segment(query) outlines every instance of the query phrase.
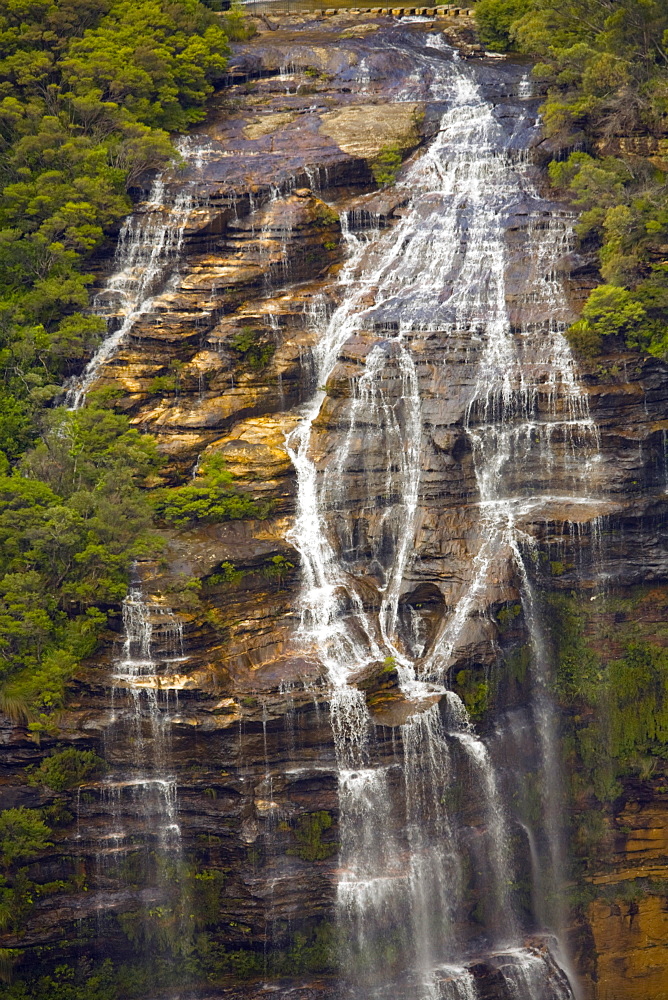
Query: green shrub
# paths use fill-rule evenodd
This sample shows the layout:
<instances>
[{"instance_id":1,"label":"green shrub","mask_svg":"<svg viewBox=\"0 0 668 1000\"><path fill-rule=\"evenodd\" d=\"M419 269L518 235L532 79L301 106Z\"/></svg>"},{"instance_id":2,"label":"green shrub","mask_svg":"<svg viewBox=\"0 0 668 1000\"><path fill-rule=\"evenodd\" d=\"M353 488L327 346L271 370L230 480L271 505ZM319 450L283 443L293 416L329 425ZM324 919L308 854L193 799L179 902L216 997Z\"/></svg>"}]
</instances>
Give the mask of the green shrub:
<instances>
[{"instance_id":1,"label":"green shrub","mask_svg":"<svg viewBox=\"0 0 668 1000\"><path fill-rule=\"evenodd\" d=\"M214 573L205 580L207 584L213 586L225 585L234 586L238 584L244 576L243 571L236 569L234 565L228 561L221 563L218 571Z\"/></svg>"},{"instance_id":2,"label":"green shrub","mask_svg":"<svg viewBox=\"0 0 668 1000\"><path fill-rule=\"evenodd\" d=\"M298 973L335 971L338 967L338 958L339 940L335 926L325 921L321 921L312 932L296 932L289 948L283 951L273 950L270 956L270 968L273 975L284 976Z\"/></svg>"},{"instance_id":3,"label":"green shrub","mask_svg":"<svg viewBox=\"0 0 668 1000\"><path fill-rule=\"evenodd\" d=\"M312 813L308 813L302 816L294 833L298 846L287 849L286 854L297 856L307 861L325 860L336 853L339 845L335 843L326 843L322 841L322 834L333 825L332 817L326 810Z\"/></svg>"},{"instance_id":4,"label":"green shrub","mask_svg":"<svg viewBox=\"0 0 668 1000\"><path fill-rule=\"evenodd\" d=\"M588 645L584 634L587 610L583 603L574 598L559 594L551 594L549 598L550 613L550 628L555 649L557 666L555 682L556 693L563 706L581 703L594 704L597 696L602 676L600 659Z\"/></svg>"},{"instance_id":5,"label":"green shrub","mask_svg":"<svg viewBox=\"0 0 668 1000\"><path fill-rule=\"evenodd\" d=\"M170 376L158 376L152 379L149 384L149 392L156 394L161 394L172 393L176 391L176 377L172 375Z\"/></svg>"},{"instance_id":6,"label":"green shrub","mask_svg":"<svg viewBox=\"0 0 668 1000\"><path fill-rule=\"evenodd\" d=\"M499 610L496 616L497 621L500 627L501 631L503 631L511 627L514 623L517 617L521 614L522 608L521 604L512 604L504 607Z\"/></svg>"},{"instance_id":7,"label":"green shrub","mask_svg":"<svg viewBox=\"0 0 668 1000\"><path fill-rule=\"evenodd\" d=\"M520 18L527 10L526 0L478 0L475 9L475 17L482 43L490 50L504 52L512 48L511 31L512 24Z\"/></svg>"},{"instance_id":8,"label":"green shrub","mask_svg":"<svg viewBox=\"0 0 668 1000\"><path fill-rule=\"evenodd\" d=\"M626 186L633 178L628 166L621 160L611 156L597 159L583 152L574 152L565 160L552 162L549 166L549 176L553 185L567 190L572 194L574 204L586 210L596 209L598 213L592 218L601 224L606 217L600 210L617 210L620 202L625 196ZM583 229L579 232L584 235Z\"/></svg>"},{"instance_id":9,"label":"green shrub","mask_svg":"<svg viewBox=\"0 0 668 1000\"><path fill-rule=\"evenodd\" d=\"M256 372L262 369L271 361L276 348L274 344L263 339L264 331L261 333L248 326L243 326L239 332L231 337L229 341L230 347L241 356L243 362Z\"/></svg>"},{"instance_id":10,"label":"green shrub","mask_svg":"<svg viewBox=\"0 0 668 1000\"><path fill-rule=\"evenodd\" d=\"M44 823L38 810L21 807L0 811L0 859L6 868L18 861L29 860L39 854L52 845L48 838L51 832L48 826Z\"/></svg>"},{"instance_id":11,"label":"green shrub","mask_svg":"<svg viewBox=\"0 0 668 1000\"><path fill-rule=\"evenodd\" d=\"M245 326L237 333L232 335L229 340L230 347L238 353L244 355L255 345L257 338L257 333L251 326Z\"/></svg>"},{"instance_id":12,"label":"green shrub","mask_svg":"<svg viewBox=\"0 0 668 1000\"><path fill-rule=\"evenodd\" d=\"M250 518L265 519L269 514L271 506L267 501L255 501L250 497L216 487L197 486L193 485L167 491L162 491L156 501L156 513L169 524L181 526L198 521L208 523Z\"/></svg>"},{"instance_id":13,"label":"green shrub","mask_svg":"<svg viewBox=\"0 0 668 1000\"><path fill-rule=\"evenodd\" d=\"M64 827L69 825L72 821L74 817L67 807L67 800L63 798L58 798L43 807L41 811L44 820L50 827Z\"/></svg>"},{"instance_id":14,"label":"green shrub","mask_svg":"<svg viewBox=\"0 0 668 1000\"><path fill-rule=\"evenodd\" d=\"M568 341L573 350L585 357L596 357L601 353L603 345L603 337L595 328L584 320L580 320L569 327L565 334Z\"/></svg>"},{"instance_id":15,"label":"green shrub","mask_svg":"<svg viewBox=\"0 0 668 1000\"><path fill-rule=\"evenodd\" d=\"M319 227L327 228L339 225L339 216L337 212L325 203L319 201L314 204L313 213L314 220Z\"/></svg>"},{"instance_id":16,"label":"green shrub","mask_svg":"<svg viewBox=\"0 0 668 1000\"><path fill-rule=\"evenodd\" d=\"M462 699L469 715L473 720L477 720L488 710L490 698L490 689L487 680L477 680L476 671L468 670L460 670L456 675L455 679L457 692Z\"/></svg>"},{"instance_id":17,"label":"green shrub","mask_svg":"<svg viewBox=\"0 0 668 1000\"><path fill-rule=\"evenodd\" d=\"M268 565L264 566L262 572L268 578L277 582L279 590L283 582L290 572L294 567L294 563L290 562L287 558L280 554L273 557Z\"/></svg>"},{"instance_id":18,"label":"green shrub","mask_svg":"<svg viewBox=\"0 0 668 1000\"><path fill-rule=\"evenodd\" d=\"M582 318L567 331L567 337L572 346L584 354L594 355L599 353L606 337L624 337L626 341L633 340L637 343L640 332L647 317L644 309L629 290L611 285L600 285L592 291L583 309Z\"/></svg>"},{"instance_id":19,"label":"green shrub","mask_svg":"<svg viewBox=\"0 0 668 1000\"><path fill-rule=\"evenodd\" d=\"M604 336L621 336L635 332L646 317L644 309L634 299L631 292L626 289L609 285L600 285L592 291L582 312L582 318L597 332Z\"/></svg>"},{"instance_id":20,"label":"green shrub","mask_svg":"<svg viewBox=\"0 0 668 1000\"><path fill-rule=\"evenodd\" d=\"M73 412L56 409L49 416L42 441L24 457L20 470L0 476L0 702L16 721L32 720L33 727L46 724L38 716L54 712L63 705L66 685L81 659L92 654L107 615L94 605L120 601L127 591L129 567L139 554L148 552L153 543L150 531L152 506L140 485L161 463L153 440L130 428L127 418L95 406Z\"/></svg>"},{"instance_id":21,"label":"green shrub","mask_svg":"<svg viewBox=\"0 0 668 1000\"><path fill-rule=\"evenodd\" d=\"M506 657L506 663L510 676L520 684L524 683L532 658L532 650L530 644L526 644L512 650Z\"/></svg>"},{"instance_id":22,"label":"green shrub","mask_svg":"<svg viewBox=\"0 0 668 1000\"><path fill-rule=\"evenodd\" d=\"M193 522L218 522L227 520L253 518L264 519L270 514L271 502L256 500L246 494L239 493L233 484L233 478L226 468L223 457L215 454L207 457L202 463L200 469L200 479L183 487L156 491L154 498L156 514L169 524L180 526Z\"/></svg>"},{"instance_id":23,"label":"green shrub","mask_svg":"<svg viewBox=\"0 0 668 1000\"><path fill-rule=\"evenodd\" d=\"M568 709L570 751L579 759L581 768L572 770L577 779L580 774L586 794L594 793L600 802L612 802L621 793L620 776L635 775L647 780L657 763L668 758L668 650L652 642L637 640L633 622L616 635L616 640L623 642L624 656L614 659L592 649L587 638L588 618L595 613L586 600L554 593L549 600L554 612L551 629L557 660L556 690L562 705Z\"/></svg>"},{"instance_id":24,"label":"green shrub","mask_svg":"<svg viewBox=\"0 0 668 1000\"><path fill-rule=\"evenodd\" d=\"M648 643L634 642L627 646L624 658L609 662L604 695L604 706L610 716L610 752L613 757L623 761L632 758L635 754L654 750L663 753L663 749L668 742L668 650Z\"/></svg>"},{"instance_id":25,"label":"green shrub","mask_svg":"<svg viewBox=\"0 0 668 1000\"><path fill-rule=\"evenodd\" d=\"M228 9L219 20L219 22L227 38L232 41L242 41L247 40L254 36L257 30L254 24L249 21L245 14L243 4L233 0ZM221 7L215 7L216 0L207 0L207 5L214 9L224 9Z\"/></svg>"},{"instance_id":26,"label":"green shrub","mask_svg":"<svg viewBox=\"0 0 668 1000\"><path fill-rule=\"evenodd\" d=\"M44 759L38 768L30 773L29 780L31 784L41 784L55 791L61 791L78 786L105 774L107 770L107 763L93 751L80 751L74 748L67 748Z\"/></svg>"},{"instance_id":27,"label":"green shrub","mask_svg":"<svg viewBox=\"0 0 668 1000\"><path fill-rule=\"evenodd\" d=\"M228 952L225 956L226 965L236 976L242 979L246 979L251 978L261 973L264 968L264 960L262 954L249 950L236 950L238 951Z\"/></svg>"},{"instance_id":28,"label":"green shrub","mask_svg":"<svg viewBox=\"0 0 668 1000\"><path fill-rule=\"evenodd\" d=\"M388 145L381 150L371 164L371 169L374 180L380 186L387 186L393 184L402 162L402 152L397 145Z\"/></svg>"}]
</instances>

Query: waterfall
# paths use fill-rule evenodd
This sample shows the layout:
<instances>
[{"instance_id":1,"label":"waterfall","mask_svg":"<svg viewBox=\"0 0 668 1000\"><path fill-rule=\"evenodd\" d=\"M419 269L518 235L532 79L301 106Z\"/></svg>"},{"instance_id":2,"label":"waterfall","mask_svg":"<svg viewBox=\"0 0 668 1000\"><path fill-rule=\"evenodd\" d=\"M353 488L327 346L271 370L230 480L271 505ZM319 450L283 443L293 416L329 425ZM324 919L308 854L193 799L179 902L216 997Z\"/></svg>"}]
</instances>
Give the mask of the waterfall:
<instances>
[{"instance_id":1,"label":"waterfall","mask_svg":"<svg viewBox=\"0 0 668 1000\"><path fill-rule=\"evenodd\" d=\"M124 727L132 742L134 764L137 772L130 782L121 782L121 789L128 786L139 791L145 815L152 818L151 836L156 836L163 847L179 847L180 831L177 820L176 777L168 773L171 726L169 719L170 697L174 697L162 676L161 669L183 661L182 623L171 610L145 600L140 589L132 587L123 603L124 638L121 657L113 664L112 727ZM119 709L117 703L121 691L127 696L127 709Z\"/></svg>"},{"instance_id":2,"label":"waterfall","mask_svg":"<svg viewBox=\"0 0 668 1000\"><path fill-rule=\"evenodd\" d=\"M474 956L482 954L515 1000L565 1000L575 993L545 943L531 943L527 930L557 931L555 911L536 913L529 929L514 907L511 885L515 876L508 817L493 755L473 728L461 700L447 688L449 674L470 629L487 614L490 587L513 583L521 592L534 647L534 725L543 775L545 832L551 892L561 879L558 774L552 786L558 746L546 683L546 670L524 557L532 538L525 525L556 501L587 506L599 444L563 333L568 314L557 271L558 258L570 248L570 218L554 216L536 191L527 155L524 117L504 125L481 93L473 70L442 57L430 45L401 99L411 99L418 85L448 105L431 146L403 175L410 202L395 226L382 234L345 231L352 251L340 279L340 306L319 327L314 353L318 388L287 443L298 477L298 510L290 539L301 554L304 578L299 641L325 665L331 689L330 706L338 759L341 848L336 908L344 941L346 971L355 997L475 998ZM434 400L462 429L471 451L477 496L468 501L476 519L466 579L452 581L437 633L425 648L417 622L411 640L402 624L398 603L420 573L414 559L423 535L418 502L434 488L424 474L426 443L437 415ZM354 682L361 669L385 662L397 668L402 691L414 710L401 727L401 757L393 764L380 756L365 698ZM345 416L324 388L339 364L347 374L352 394ZM475 373L462 400L449 399L449 377L463 361ZM513 212L524 217L524 246L510 254L506 229ZM452 807L465 775L476 798L462 806L472 817L463 824ZM333 452L320 429L323 415L340 429L340 448ZM472 898L477 899L479 933L462 936ZM437 343L442 365L427 370L423 356L426 343ZM555 497L549 488L557 470L569 494ZM507 277L513 268L520 294L512 298ZM346 494L346 476L355 473L356 494Z\"/></svg>"},{"instance_id":3,"label":"waterfall","mask_svg":"<svg viewBox=\"0 0 668 1000\"><path fill-rule=\"evenodd\" d=\"M204 148L186 136L176 147L193 177L173 191L164 172L157 175L152 184L148 199L140 211L131 213L123 222L117 242L113 272L93 302L93 312L107 317L109 331L79 377L72 379L66 395L66 404L74 410L83 405L88 391L140 318L151 310L154 296L165 284L168 279L175 280L187 226L197 205L198 181L203 165Z\"/></svg>"},{"instance_id":4,"label":"waterfall","mask_svg":"<svg viewBox=\"0 0 668 1000\"><path fill-rule=\"evenodd\" d=\"M165 866L179 866L181 859L181 832L178 820L177 780L171 769L171 717L177 708L175 692L170 690L169 671L188 658L183 655L182 623L170 609L145 599L139 587L133 585L123 603L124 636L120 654L113 663L110 717L104 741L106 759L119 762L113 773L101 781L99 786L103 826L97 859L98 879L103 882L116 879L125 859L137 851L147 853L143 864L161 899L173 891L165 880ZM149 852L155 852L154 860L149 863Z\"/></svg>"}]
</instances>

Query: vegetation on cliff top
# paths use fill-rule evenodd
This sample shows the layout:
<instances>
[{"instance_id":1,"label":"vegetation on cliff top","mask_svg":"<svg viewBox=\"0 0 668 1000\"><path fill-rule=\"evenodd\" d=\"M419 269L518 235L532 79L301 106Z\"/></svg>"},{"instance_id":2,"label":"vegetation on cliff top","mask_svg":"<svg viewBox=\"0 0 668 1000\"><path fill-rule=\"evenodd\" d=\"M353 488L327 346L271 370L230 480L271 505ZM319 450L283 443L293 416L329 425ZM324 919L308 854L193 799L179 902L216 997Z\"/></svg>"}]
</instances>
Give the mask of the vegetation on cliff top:
<instances>
[{"instance_id":1,"label":"vegetation on cliff top","mask_svg":"<svg viewBox=\"0 0 668 1000\"><path fill-rule=\"evenodd\" d=\"M582 249L596 252L604 285L592 292L580 319L568 334L575 348L586 354L595 354L614 340L663 358L668 354L668 189L668 7L657 0L568 0L556 6L548 0L480 0L475 10L483 41L500 50L514 48L537 59L532 76L548 93L542 108L544 124L555 158L550 167L551 182L583 213L576 230Z\"/></svg>"}]
</instances>

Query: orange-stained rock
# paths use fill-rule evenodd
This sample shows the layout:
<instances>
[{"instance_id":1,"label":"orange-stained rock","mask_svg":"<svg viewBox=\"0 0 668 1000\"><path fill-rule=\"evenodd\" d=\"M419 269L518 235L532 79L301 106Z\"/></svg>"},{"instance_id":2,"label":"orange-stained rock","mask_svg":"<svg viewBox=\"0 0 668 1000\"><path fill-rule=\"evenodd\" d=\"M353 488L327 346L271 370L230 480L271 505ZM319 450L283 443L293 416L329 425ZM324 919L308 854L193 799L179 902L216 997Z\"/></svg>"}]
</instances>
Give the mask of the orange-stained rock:
<instances>
[{"instance_id":1,"label":"orange-stained rock","mask_svg":"<svg viewBox=\"0 0 668 1000\"><path fill-rule=\"evenodd\" d=\"M588 983L588 996L595 1000L668 1000L668 904L665 897L651 896L628 903L616 903L596 902L591 904L586 914L591 928L596 958L596 983ZM668 865L663 870L664 877L668 878Z\"/></svg>"},{"instance_id":2,"label":"orange-stained rock","mask_svg":"<svg viewBox=\"0 0 668 1000\"><path fill-rule=\"evenodd\" d=\"M326 113L322 116L320 128L321 132L333 139L344 152L367 159L372 160L386 147L403 150L415 148L419 138L417 124L422 105L412 102L403 102L379 107L375 105L352 105L343 109Z\"/></svg>"}]
</instances>

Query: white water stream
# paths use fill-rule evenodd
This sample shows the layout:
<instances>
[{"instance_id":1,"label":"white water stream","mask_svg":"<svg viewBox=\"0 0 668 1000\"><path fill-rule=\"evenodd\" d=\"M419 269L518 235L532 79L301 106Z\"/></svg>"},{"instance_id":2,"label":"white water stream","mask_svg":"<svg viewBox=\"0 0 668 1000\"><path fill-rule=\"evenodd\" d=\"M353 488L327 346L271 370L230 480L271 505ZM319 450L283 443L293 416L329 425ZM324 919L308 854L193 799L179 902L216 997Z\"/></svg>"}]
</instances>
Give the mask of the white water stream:
<instances>
[{"instance_id":1,"label":"white water stream","mask_svg":"<svg viewBox=\"0 0 668 1000\"><path fill-rule=\"evenodd\" d=\"M120 231L116 249L114 271L93 301L93 309L99 315L111 317L114 324L79 377L73 379L66 396L66 404L74 410L83 405L88 391L98 377L104 365L112 359L139 319L152 308L156 292L163 288L169 277L172 281L176 278L187 225L197 204L198 176L202 168L204 149L189 137L184 137L176 147L193 177L185 186L180 185L172 192L165 173L158 174L153 182L149 196L141 212L134 212L125 219Z\"/></svg>"},{"instance_id":2,"label":"white water stream","mask_svg":"<svg viewBox=\"0 0 668 1000\"><path fill-rule=\"evenodd\" d=\"M163 681L163 675L177 664L183 663L182 623L170 609L145 600L139 588L132 587L123 603L124 638L121 654L113 663L112 716L108 740L113 741L119 734L130 741L134 769L119 780L106 779L101 787L111 816L109 838L121 846L127 838L124 817L126 813L140 817L146 840L156 840L162 853L179 853L181 835L178 820L177 781L169 768L171 741L170 701L176 696Z\"/></svg>"},{"instance_id":3,"label":"white water stream","mask_svg":"<svg viewBox=\"0 0 668 1000\"><path fill-rule=\"evenodd\" d=\"M432 96L450 102L433 143L402 178L411 199L399 222L384 234L347 235L352 252L341 278L341 304L319 330L315 359L317 384L323 387L337 366L344 345L363 334L371 346L353 386L342 447L322 462L315 422L327 405L325 390L318 389L287 443L298 477L298 513L290 539L301 554L304 577L300 639L326 666L331 687L331 711L339 764L341 849L338 888L339 921L346 939L346 967L357 996L382 997L402 975L412 982L403 995L419 1000L473 998L473 980L439 976L443 963L461 969L471 945L457 939L457 916L462 917L465 850L449 818L448 797L454 791L453 752L467 760L483 826L474 854L485 880L482 944L513 957L498 966L510 996L523 1000L561 1000L574 994L556 965L524 942L508 893L513 877L507 822L490 753L474 731L456 694L448 691L444 716L436 706L413 716L402 727L403 773L374 763L371 722L363 693L349 681L366 665L393 658L404 693L419 707L445 684L465 628L486 610L485 591L510 568L528 603L532 600L522 556L527 543L521 519L545 507L556 468L573 505L590 501L589 477L597 456L597 439L563 331L564 297L554 266L569 244L569 223L542 209L525 154L513 149L491 103L484 99L471 71L442 61L430 67ZM425 400L421 397L420 352L432 331L444 340L446 367L465 338L475 374L465 407L464 429L472 450L477 488L477 539L468 574L426 655L417 660L401 633L398 608L420 534L419 503L424 460ZM519 329L509 307L506 219L520 204L528 205L526 267L519 279ZM553 774L558 749L540 664L535 722L545 781ZM548 787L544 796L552 889L562 879L560 844ZM365 481L368 496L351 502L346 495L347 472ZM448 393L448 373L432 379L432 392ZM369 581L378 587L379 607L368 601ZM406 815L396 817L397 794Z\"/></svg>"}]
</instances>

